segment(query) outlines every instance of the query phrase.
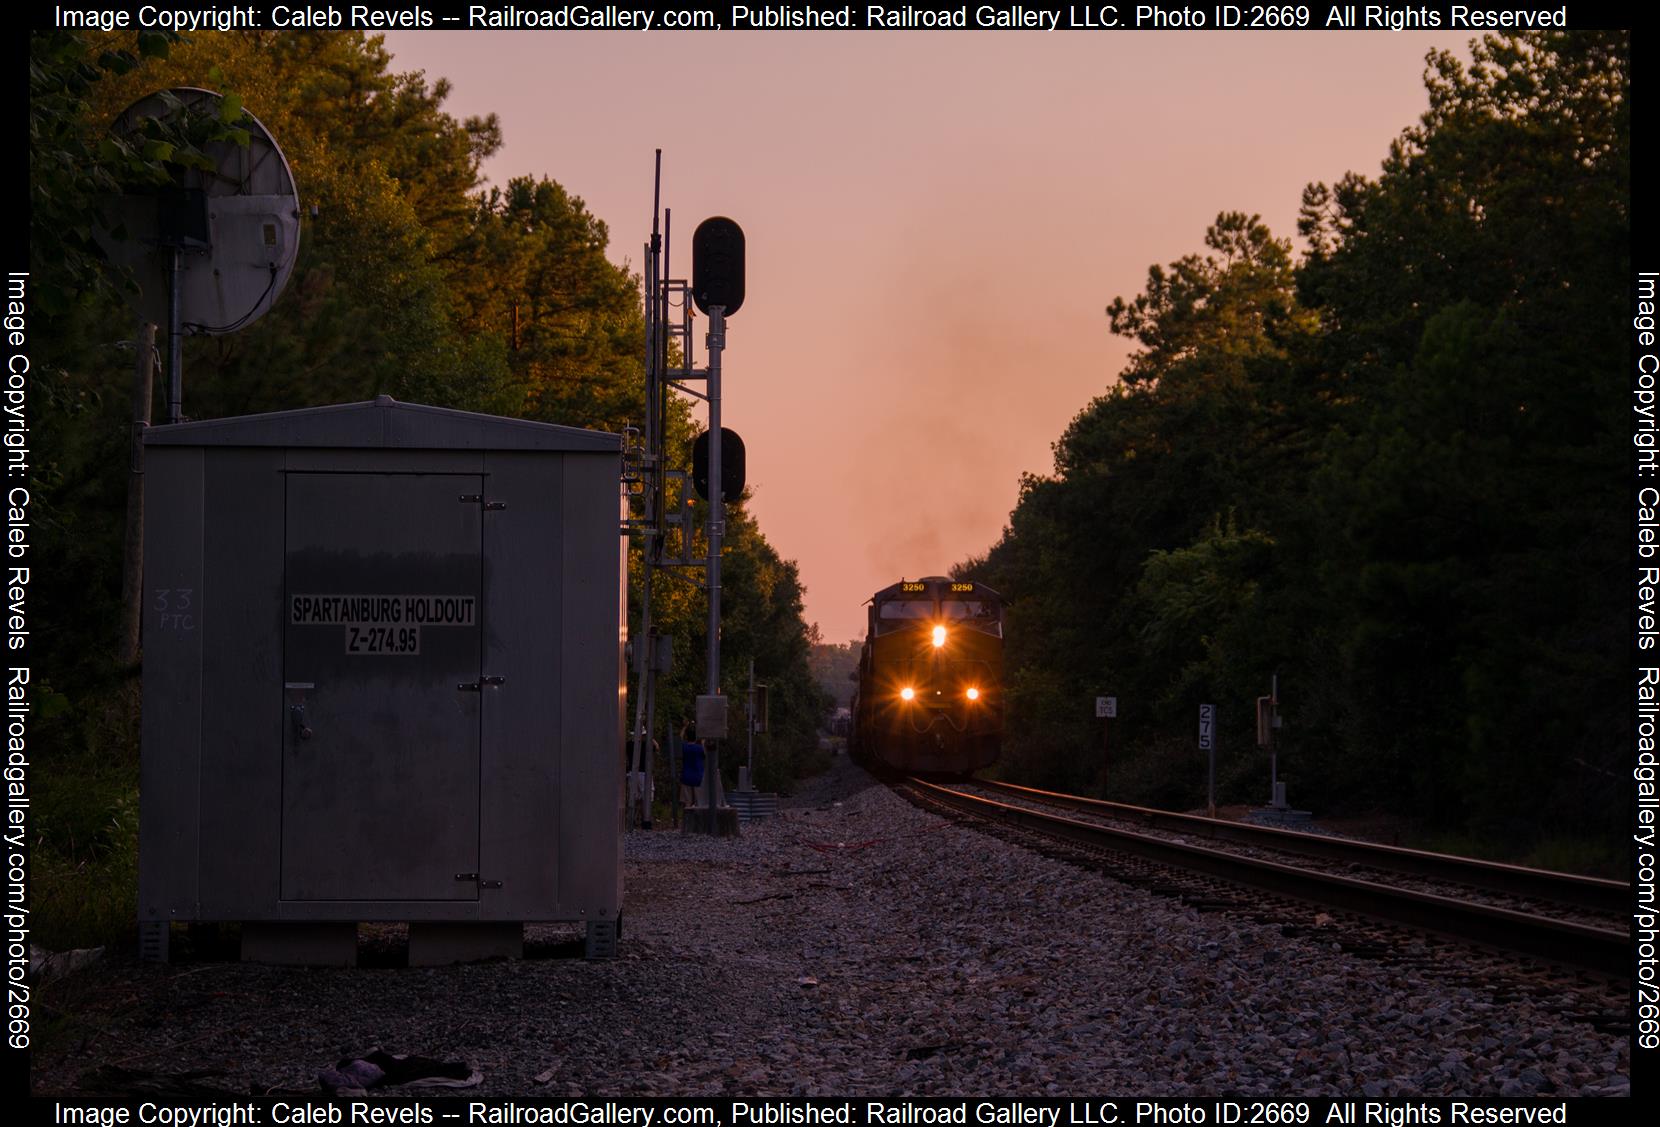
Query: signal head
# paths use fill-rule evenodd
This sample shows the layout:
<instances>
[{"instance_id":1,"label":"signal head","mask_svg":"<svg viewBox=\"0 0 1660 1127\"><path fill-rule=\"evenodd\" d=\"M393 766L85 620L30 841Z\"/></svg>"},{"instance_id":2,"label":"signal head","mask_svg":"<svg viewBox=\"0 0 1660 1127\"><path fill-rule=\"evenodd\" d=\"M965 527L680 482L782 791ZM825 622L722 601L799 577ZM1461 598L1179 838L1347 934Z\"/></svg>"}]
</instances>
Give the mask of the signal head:
<instances>
[{"instance_id":1,"label":"signal head","mask_svg":"<svg viewBox=\"0 0 1660 1127\"><path fill-rule=\"evenodd\" d=\"M693 236L693 279L692 296L698 308L706 314L716 305L724 307L724 316L735 314L743 303L745 287L745 237L739 225L725 217L712 217L700 223Z\"/></svg>"}]
</instances>

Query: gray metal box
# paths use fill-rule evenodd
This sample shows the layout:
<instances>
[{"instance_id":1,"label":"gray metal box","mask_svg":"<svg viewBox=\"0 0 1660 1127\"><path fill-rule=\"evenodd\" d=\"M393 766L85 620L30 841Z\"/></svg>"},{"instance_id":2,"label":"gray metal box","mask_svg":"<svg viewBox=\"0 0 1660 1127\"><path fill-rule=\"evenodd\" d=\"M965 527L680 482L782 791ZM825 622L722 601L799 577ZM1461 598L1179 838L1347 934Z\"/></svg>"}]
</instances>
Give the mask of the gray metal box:
<instances>
[{"instance_id":1,"label":"gray metal box","mask_svg":"<svg viewBox=\"0 0 1660 1127\"><path fill-rule=\"evenodd\" d=\"M623 639L626 561L619 529L619 436L400 403L384 396L370 402L153 428L146 435L145 586L139 921L615 921L621 901Z\"/></svg>"}]
</instances>

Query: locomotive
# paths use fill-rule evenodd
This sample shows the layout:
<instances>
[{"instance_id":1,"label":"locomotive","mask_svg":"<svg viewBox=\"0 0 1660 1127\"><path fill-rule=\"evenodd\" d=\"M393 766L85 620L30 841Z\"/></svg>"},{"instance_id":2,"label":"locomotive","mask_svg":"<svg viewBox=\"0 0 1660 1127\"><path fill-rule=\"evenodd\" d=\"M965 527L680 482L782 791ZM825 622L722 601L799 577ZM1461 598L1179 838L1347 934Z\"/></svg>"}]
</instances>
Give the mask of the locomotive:
<instances>
[{"instance_id":1,"label":"locomotive","mask_svg":"<svg viewBox=\"0 0 1660 1127\"><path fill-rule=\"evenodd\" d=\"M1003 599L984 584L935 576L917 580L903 580L877 592L869 602L867 634L861 650L852 714L851 751L856 758L911 773L961 776L993 763L998 756L1003 728Z\"/></svg>"}]
</instances>

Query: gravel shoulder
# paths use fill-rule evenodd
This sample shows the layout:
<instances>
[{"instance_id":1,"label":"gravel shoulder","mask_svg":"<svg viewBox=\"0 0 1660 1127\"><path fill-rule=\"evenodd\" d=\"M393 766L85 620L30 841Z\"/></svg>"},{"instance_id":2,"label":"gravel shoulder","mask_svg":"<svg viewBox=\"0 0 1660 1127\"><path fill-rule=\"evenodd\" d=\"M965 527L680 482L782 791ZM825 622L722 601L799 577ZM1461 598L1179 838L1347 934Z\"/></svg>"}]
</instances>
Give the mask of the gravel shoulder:
<instances>
[{"instance_id":1,"label":"gravel shoulder","mask_svg":"<svg viewBox=\"0 0 1660 1127\"><path fill-rule=\"evenodd\" d=\"M108 1065L157 1079L207 1071L197 1082L225 1090L317 1092L317 1073L370 1048L471 1062L484 1080L464 1093L492 1096L697 1095L1629 1095L1629 1042L1588 1019L1624 1011L1624 997L1595 982L1532 989L1353 958L1316 936L1285 938L1275 926L1191 909L917 811L840 756L827 774L806 782L776 818L725 841L635 830L626 839L624 929L614 961L561 957L573 932L532 927L528 939L545 957L440 968L289 969L220 962L159 966L113 957L49 985L41 996L52 1027L31 1061L36 1092L79 1095L110 1083Z\"/></svg>"}]
</instances>

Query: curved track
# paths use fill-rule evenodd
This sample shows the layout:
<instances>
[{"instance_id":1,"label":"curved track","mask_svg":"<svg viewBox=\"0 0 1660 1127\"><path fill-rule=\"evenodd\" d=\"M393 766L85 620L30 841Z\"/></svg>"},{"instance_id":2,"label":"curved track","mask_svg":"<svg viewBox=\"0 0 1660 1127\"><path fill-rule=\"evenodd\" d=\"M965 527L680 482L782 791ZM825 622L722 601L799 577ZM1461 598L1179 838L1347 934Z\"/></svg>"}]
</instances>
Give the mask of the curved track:
<instances>
[{"instance_id":1,"label":"curved track","mask_svg":"<svg viewBox=\"0 0 1660 1127\"><path fill-rule=\"evenodd\" d=\"M984 780L974 780L974 785L991 791L1192 836L1276 850L1387 872L1452 882L1481 890L1587 908L1597 912L1618 914L1631 902L1632 889L1628 883L1397 847L1153 809Z\"/></svg>"},{"instance_id":2,"label":"curved track","mask_svg":"<svg viewBox=\"0 0 1660 1127\"><path fill-rule=\"evenodd\" d=\"M1343 911L1619 977L1630 977L1630 935L1614 925L1615 913L1629 903L1629 888L1619 883L1226 822L998 784L974 783L1029 803L1086 810L1093 815L1129 819L1163 831L1250 844L1254 852L1267 848L1368 869L1366 879L1307 867L1291 857L1275 860L1149 834L976 795L912 777L903 782L921 796L977 817L1014 826L1091 849L1131 854L1156 863ZM1562 919L1542 910L1524 910L1480 902L1472 895L1407 888L1387 881L1387 874L1403 872L1512 896L1523 896L1610 914L1609 923Z\"/></svg>"}]
</instances>

